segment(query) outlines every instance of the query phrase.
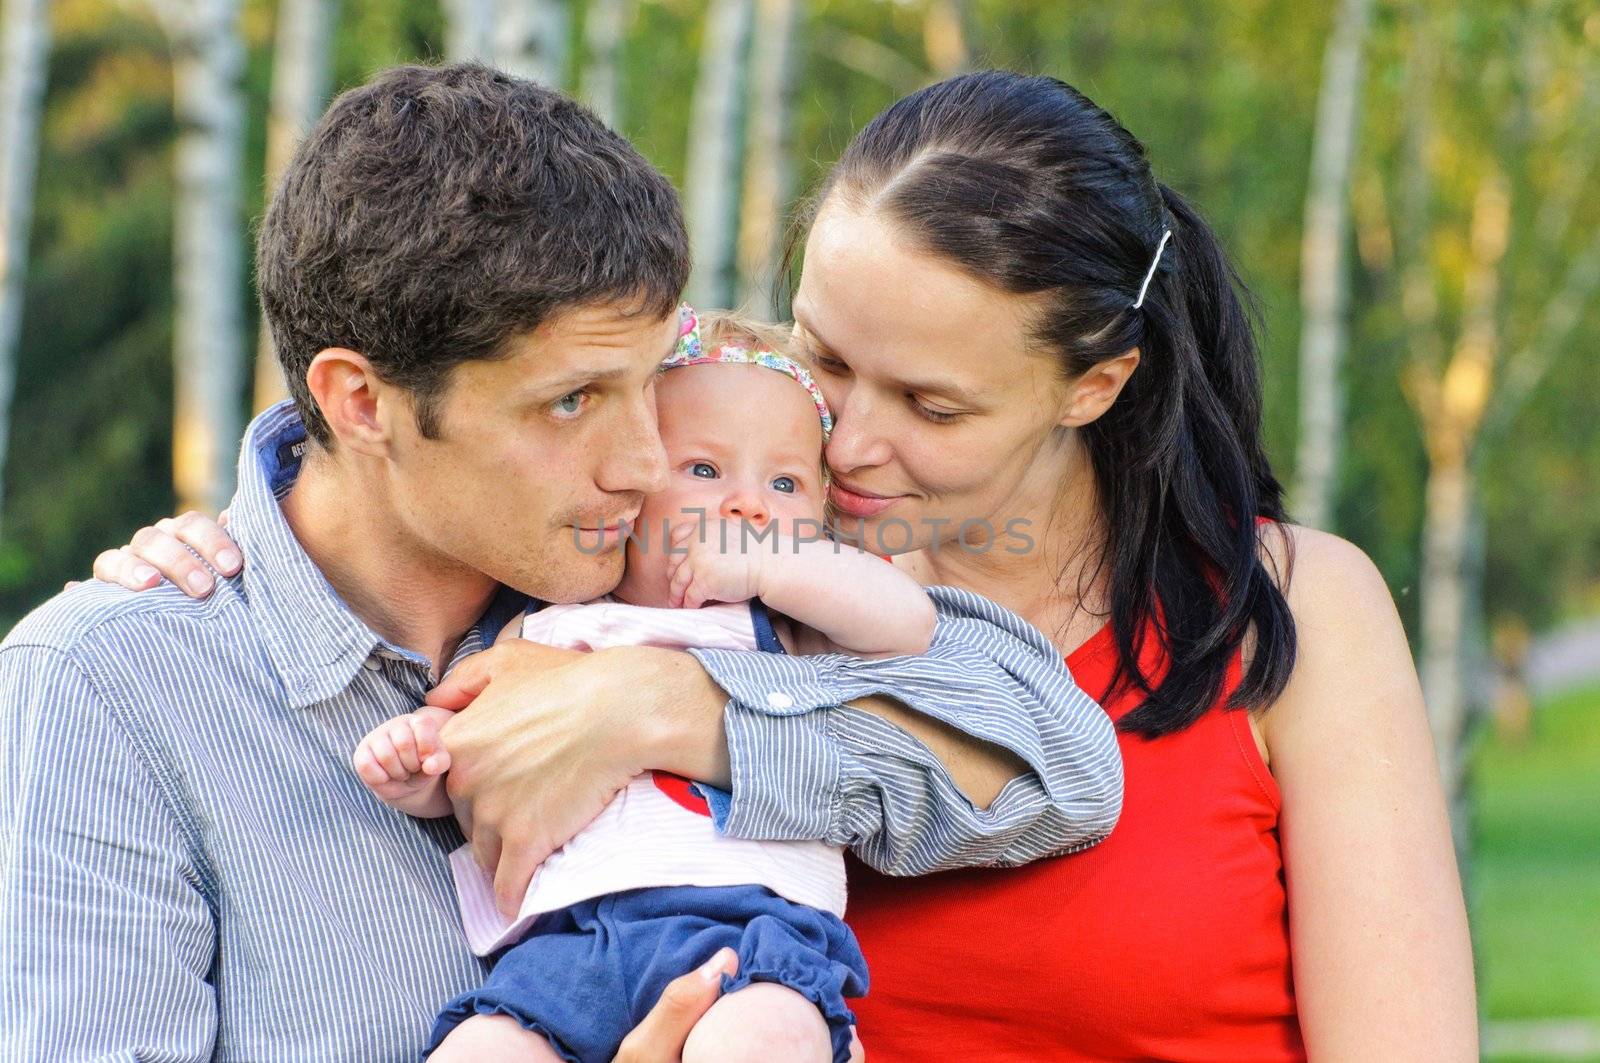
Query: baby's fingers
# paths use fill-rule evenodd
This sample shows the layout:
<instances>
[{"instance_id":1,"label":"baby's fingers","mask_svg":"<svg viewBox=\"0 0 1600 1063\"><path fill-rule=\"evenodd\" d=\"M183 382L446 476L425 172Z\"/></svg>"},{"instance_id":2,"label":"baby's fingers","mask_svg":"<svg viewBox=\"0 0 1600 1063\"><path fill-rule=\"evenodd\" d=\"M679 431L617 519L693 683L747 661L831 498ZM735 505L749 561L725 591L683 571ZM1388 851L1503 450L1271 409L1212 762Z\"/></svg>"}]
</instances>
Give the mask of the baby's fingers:
<instances>
[{"instance_id":1,"label":"baby's fingers","mask_svg":"<svg viewBox=\"0 0 1600 1063\"><path fill-rule=\"evenodd\" d=\"M387 737L394 750L396 758L403 774L396 778L401 778L421 772L421 761L413 729L415 725L411 717L392 722L387 729Z\"/></svg>"},{"instance_id":2,"label":"baby's fingers","mask_svg":"<svg viewBox=\"0 0 1600 1063\"><path fill-rule=\"evenodd\" d=\"M370 735L363 743L363 747L385 774L387 780L399 781L407 777L407 773L391 738L387 727Z\"/></svg>"},{"instance_id":3,"label":"baby's fingers","mask_svg":"<svg viewBox=\"0 0 1600 1063\"><path fill-rule=\"evenodd\" d=\"M378 761L369 748L368 742L364 741L352 756L352 765L361 781L370 788L375 789L391 782L389 774Z\"/></svg>"},{"instance_id":4,"label":"baby's fingers","mask_svg":"<svg viewBox=\"0 0 1600 1063\"><path fill-rule=\"evenodd\" d=\"M684 592L694 578L694 565L686 560L680 562L673 574L669 585L668 600L673 608L682 607Z\"/></svg>"},{"instance_id":5,"label":"baby's fingers","mask_svg":"<svg viewBox=\"0 0 1600 1063\"><path fill-rule=\"evenodd\" d=\"M439 722L423 712L411 716L411 731L415 741L415 752L419 762L419 771L430 776L444 774L450 767L450 754L439 738Z\"/></svg>"}]
</instances>

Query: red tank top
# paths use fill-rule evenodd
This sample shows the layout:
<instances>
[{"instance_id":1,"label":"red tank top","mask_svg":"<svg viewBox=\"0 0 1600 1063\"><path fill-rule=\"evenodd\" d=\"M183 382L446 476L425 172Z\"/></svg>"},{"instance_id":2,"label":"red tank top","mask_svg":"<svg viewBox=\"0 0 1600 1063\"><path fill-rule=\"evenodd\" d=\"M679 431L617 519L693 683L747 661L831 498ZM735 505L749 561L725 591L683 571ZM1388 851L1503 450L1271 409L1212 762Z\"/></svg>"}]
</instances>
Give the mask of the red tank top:
<instances>
[{"instance_id":1,"label":"red tank top","mask_svg":"<svg viewBox=\"0 0 1600 1063\"><path fill-rule=\"evenodd\" d=\"M1278 832L1279 794L1253 740L1246 714L1221 707L1238 682L1238 657L1229 668L1223 699L1192 726L1154 740L1118 732L1125 768L1125 805L1112 835L1089 850L1015 869L973 869L909 879L884 877L852 862L848 919L860 939L872 973L869 995L853 1003L871 1063L949 1059L997 1061L1171 1059L1239 1062L1305 1059L1292 988L1285 891ZM1117 658L1109 626L1067 658L1079 685L1095 694L1106 689ZM1114 720L1136 707L1137 695L1123 695L1105 705ZM1147 638L1145 673L1153 676L1159 646Z\"/></svg>"}]
</instances>

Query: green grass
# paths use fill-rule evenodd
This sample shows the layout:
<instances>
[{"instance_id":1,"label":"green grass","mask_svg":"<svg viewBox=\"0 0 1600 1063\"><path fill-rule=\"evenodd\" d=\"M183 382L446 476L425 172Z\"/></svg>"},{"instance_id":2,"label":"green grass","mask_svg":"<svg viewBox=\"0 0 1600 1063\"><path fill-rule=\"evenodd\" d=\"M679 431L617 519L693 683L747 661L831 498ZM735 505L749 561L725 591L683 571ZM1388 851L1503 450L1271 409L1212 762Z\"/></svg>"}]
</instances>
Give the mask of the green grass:
<instances>
[{"instance_id":1,"label":"green grass","mask_svg":"<svg viewBox=\"0 0 1600 1063\"><path fill-rule=\"evenodd\" d=\"M1477 745L1473 761L1474 839L1469 882L1481 1001L1488 1020L1594 1017L1600 1022L1600 687L1552 699L1535 709L1531 732L1522 742L1509 742L1487 733Z\"/></svg>"}]
</instances>

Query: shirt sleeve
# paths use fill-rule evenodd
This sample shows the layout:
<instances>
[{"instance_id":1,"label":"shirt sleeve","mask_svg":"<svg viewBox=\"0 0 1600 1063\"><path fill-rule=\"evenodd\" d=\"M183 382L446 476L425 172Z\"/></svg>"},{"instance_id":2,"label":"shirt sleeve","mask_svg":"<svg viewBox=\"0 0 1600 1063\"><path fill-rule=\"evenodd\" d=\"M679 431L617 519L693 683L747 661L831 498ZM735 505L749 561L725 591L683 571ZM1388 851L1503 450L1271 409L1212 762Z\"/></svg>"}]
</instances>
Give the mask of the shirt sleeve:
<instances>
[{"instance_id":1,"label":"shirt sleeve","mask_svg":"<svg viewBox=\"0 0 1600 1063\"><path fill-rule=\"evenodd\" d=\"M1043 634L1015 614L969 590L929 587L939 618L930 650L923 656L867 660L840 654L802 657L729 650L690 650L730 696L725 718L731 765L732 797L717 817L720 827L733 836L771 840L822 840L852 848L867 864L885 873L910 875L963 866L1015 865L1089 846L1108 835L1121 809L1123 776L1115 732L1105 712L1074 683L1061 657ZM987 810L973 805L927 746L894 724L845 703L871 695L886 695L970 735L1011 751L1031 769L1007 783Z\"/></svg>"},{"instance_id":2,"label":"shirt sleeve","mask_svg":"<svg viewBox=\"0 0 1600 1063\"><path fill-rule=\"evenodd\" d=\"M0 992L0 1059L183 1063L211 1059L217 1026L215 993L207 978L216 951L213 913L178 819L145 759L87 675L69 655L54 648L22 645L0 648L0 953L7 974Z\"/></svg>"}]
</instances>

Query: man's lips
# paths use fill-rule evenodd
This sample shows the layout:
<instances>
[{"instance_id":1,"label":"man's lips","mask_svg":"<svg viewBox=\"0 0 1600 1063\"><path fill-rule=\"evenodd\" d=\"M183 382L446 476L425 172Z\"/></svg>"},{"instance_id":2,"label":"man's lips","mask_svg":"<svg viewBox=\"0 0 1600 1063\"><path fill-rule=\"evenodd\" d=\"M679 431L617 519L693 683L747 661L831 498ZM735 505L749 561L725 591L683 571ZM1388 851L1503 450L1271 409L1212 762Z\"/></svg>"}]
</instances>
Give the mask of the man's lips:
<instances>
[{"instance_id":1,"label":"man's lips","mask_svg":"<svg viewBox=\"0 0 1600 1063\"><path fill-rule=\"evenodd\" d=\"M836 507L847 515L860 518L869 518L877 515L891 506L903 496L884 496L853 487L836 478L830 485L830 495Z\"/></svg>"},{"instance_id":2,"label":"man's lips","mask_svg":"<svg viewBox=\"0 0 1600 1063\"><path fill-rule=\"evenodd\" d=\"M633 527L638 519L638 512L634 513L601 523L575 524L574 528L581 532L597 534L619 534L624 526Z\"/></svg>"}]
</instances>

